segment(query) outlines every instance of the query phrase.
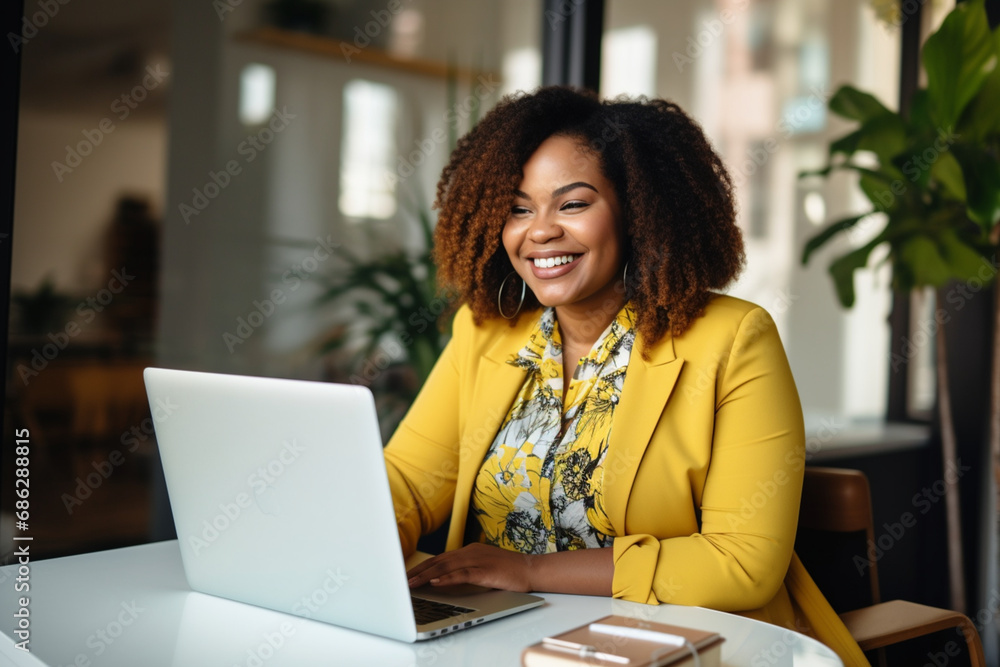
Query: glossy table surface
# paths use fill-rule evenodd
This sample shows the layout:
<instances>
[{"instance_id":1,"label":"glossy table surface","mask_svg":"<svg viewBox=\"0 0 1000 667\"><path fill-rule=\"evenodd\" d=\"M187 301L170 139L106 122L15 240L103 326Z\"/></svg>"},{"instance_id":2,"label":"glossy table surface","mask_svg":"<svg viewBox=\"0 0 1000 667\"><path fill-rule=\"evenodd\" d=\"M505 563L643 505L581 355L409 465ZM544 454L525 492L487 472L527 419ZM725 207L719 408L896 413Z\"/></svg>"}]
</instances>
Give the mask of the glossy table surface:
<instances>
[{"instance_id":1,"label":"glossy table surface","mask_svg":"<svg viewBox=\"0 0 1000 667\"><path fill-rule=\"evenodd\" d=\"M724 665L773 666L842 665L833 652L813 639L778 627L713 610L669 605L652 606L598 597L545 594L544 606L437 639L410 645L192 591L185 580L176 540L30 563L30 593L14 593L18 566L0 567L0 666L10 665L167 667L225 666L262 667L321 665L373 665L386 666L519 665L521 649L542 639L612 613L715 631L725 636L722 655ZM30 597L30 654L14 648L15 611L20 595Z\"/></svg>"}]
</instances>

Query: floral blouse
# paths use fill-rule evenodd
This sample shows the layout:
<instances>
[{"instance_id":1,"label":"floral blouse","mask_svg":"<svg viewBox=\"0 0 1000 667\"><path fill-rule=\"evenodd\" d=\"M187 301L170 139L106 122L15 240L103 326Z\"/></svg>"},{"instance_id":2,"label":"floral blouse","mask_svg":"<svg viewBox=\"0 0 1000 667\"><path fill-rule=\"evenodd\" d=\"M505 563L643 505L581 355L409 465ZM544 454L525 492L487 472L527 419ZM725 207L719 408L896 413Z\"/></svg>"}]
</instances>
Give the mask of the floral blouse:
<instances>
[{"instance_id":1,"label":"floral blouse","mask_svg":"<svg viewBox=\"0 0 1000 667\"><path fill-rule=\"evenodd\" d=\"M507 549L532 554L586 548L611 546L614 532L603 506L603 466L614 410L619 400L635 335L633 310L626 304L586 357L582 359L564 392L562 344L553 308L545 309L526 346L508 362L527 371L525 380L483 462L472 493L472 512L482 529L480 541Z\"/></svg>"}]
</instances>

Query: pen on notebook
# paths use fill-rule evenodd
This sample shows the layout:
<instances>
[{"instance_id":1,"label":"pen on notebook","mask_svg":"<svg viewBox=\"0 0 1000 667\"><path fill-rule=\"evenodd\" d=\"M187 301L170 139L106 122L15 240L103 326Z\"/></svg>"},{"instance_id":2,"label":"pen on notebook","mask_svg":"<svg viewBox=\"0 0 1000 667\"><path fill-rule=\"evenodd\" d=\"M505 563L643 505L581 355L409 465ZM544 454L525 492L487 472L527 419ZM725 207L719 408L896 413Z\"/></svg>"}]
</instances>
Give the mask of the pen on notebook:
<instances>
[{"instance_id":1,"label":"pen on notebook","mask_svg":"<svg viewBox=\"0 0 1000 667\"><path fill-rule=\"evenodd\" d=\"M599 651L594 646L547 637L542 640L543 645L547 648L570 653L577 655L583 658L592 658L629 665L630 660L626 657Z\"/></svg>"}]
</instances>

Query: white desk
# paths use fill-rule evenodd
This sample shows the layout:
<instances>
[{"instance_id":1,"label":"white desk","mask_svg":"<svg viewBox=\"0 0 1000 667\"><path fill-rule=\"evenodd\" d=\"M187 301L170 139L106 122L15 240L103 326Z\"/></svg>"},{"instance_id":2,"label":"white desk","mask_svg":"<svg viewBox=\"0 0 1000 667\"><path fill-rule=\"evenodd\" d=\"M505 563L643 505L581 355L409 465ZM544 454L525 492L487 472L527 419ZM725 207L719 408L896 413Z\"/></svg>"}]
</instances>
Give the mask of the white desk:
<instances>
[{"instance_id":1,"label":"white desk","mask_svg":"<svg viewBox=\"0 0 1000 667\"><path fill-rule=\"evenodd\" d=\"M813 639L774 626L707 609L668 605L650 606L606 598L546 594L544 606L445 637L409 645L191 591L185 579L176 540L34 563L30 564L30 655L13 648L14 613L20 593L13 592L17 566L0 567L0 665L79 665L137 667L179 666L262 667L325 665L356 665L399 666L518 665L521 648L551 635L612 613L719 631L726 639L722 652L724 665L769 666L842 665L833 652Z\"/></svg>"}]
</instances>

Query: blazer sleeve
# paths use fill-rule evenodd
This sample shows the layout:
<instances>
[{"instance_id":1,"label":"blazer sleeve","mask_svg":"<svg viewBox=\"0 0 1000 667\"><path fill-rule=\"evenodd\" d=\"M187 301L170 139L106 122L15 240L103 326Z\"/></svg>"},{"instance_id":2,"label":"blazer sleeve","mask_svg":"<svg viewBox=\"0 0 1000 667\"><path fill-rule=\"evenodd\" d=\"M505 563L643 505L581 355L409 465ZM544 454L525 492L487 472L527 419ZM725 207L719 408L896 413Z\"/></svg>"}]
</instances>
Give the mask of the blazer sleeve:
<instances>
[{"instance_id":1,"label":"blazer sleeve","mask_svg":"<svg viewBox=\"0 0 1000 667\"><path fill-rule=\"evenodd\" d=\"M697 483L692 483L692 497L697 505L700 496L700 530L690 535L669 537L636 533L615 538L613 596L648 603L666 602L709 607L725 611L739 611L762 608L779 592L792 556L803 477L804 435L802 412L794 381L773 320L763 309L755 308L744 315L734 335L730 334L701 363L716 365L714 392L705 392L714 409L709 465L700 495ZM681 415L668 404L660 424L667 419L699 419L697 415ZM641 465L666 465L661 461L644 461ZM668 465L684 466L676 457ZM699 371L689 367L689 379Z\"/></svg>"},{"instance_id":2,"label":"blazer sleeve","mask_svg":"<svg viewBox=\"0 0 1000 667\"><path fill-rule=\"evenodd\" d=\"M456 315L453 327L453 335L405 417L394 433L385 449L385 461L403 553L407 556L414 552L419 537L438 528L451 514L459 463L460 351L470 334L472 325L471 314L464 307Z\"/></svg>"}]
</instances>

